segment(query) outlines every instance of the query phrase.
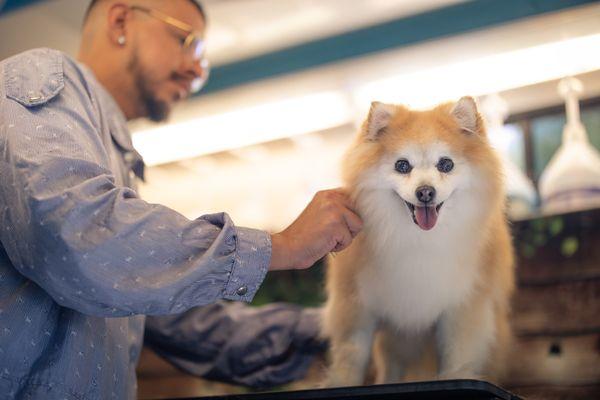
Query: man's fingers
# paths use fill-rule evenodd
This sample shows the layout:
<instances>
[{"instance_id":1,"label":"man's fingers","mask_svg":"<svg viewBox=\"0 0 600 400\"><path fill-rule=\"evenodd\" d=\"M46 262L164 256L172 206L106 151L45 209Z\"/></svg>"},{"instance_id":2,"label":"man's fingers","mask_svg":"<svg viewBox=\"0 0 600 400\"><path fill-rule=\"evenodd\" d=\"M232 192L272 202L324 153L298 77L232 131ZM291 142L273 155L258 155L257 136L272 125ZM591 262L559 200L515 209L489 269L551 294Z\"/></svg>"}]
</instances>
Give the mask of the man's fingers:
<instances>
[{"instance_id":1,"label":"man's fingers","mask_svg":"<svg viewBox=\"0 0 600 400\"><path fill-rule=\"evenodd\" d=\"M352 238L356 237L356 236L362 229L363 223L360 217L356 213L349 209L345 209L343 212L343 217L346 224L351 234Z\"/></svg>"},{"instance_id":2,"label":"man's fingers","mask_svg":"<svg viewBox=\"0 0 600 400\"><path fill-rule=\"evenodd\" d=\"M336 252L338 252L344 249L349 246L352 241L352 236L349 230L344 226L340 226L339 229L337 243L331 251Z\"/></svg>"},{"instance_id":3,"label":"man's fingers","mask_svg":"<svg viewBox=\"0 0 600 400\"><path fill-rule=\"evenodd\" d=\"M341 188L337 188L327 191L333 195L336 201L342 209L340 210L347 226L351 233L351 236L354 237L362 230L363 224L361 219L358 215L355 210L355 205L350 198L345 189Z\"/></svg>"},{"instance_id":4,"label":"man's fingers","mask_svg":"<svg viewBox=\"0 0 600 400\"><path fill-rule=\"evenodd\" d=\"M319 258L329 253L342 251L350 245L354 237L362 230L363 222L354 210L354 205L344 189L332 189L318 192L310 203L295 221L281 234L288 238L294 238L296 243L302 243L296 248L291 248L291 256L289 251L283 253L285 260L278 262L273 262L273 269L278 268L279 264L291 264L297 268L303 268L312 264Z\"/></svg>"}]
</instances>

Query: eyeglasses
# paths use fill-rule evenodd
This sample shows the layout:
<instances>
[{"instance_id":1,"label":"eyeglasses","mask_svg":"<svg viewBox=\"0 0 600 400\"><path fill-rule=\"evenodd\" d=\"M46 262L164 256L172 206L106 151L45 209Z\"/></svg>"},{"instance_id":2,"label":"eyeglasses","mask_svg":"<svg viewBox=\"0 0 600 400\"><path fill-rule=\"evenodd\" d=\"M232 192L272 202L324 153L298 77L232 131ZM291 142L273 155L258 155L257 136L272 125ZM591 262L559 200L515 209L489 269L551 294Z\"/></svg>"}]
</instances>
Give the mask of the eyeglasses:
<instances>
[{"instance_id":1,"label":"eyeglasses","mask_svg":"<svg viewBox=\"0 0 600 400\"><path fill-rule=\"evenodd\" d=\"M134 5L130 9L144 12L150 16L160 20L165 23L185 32L187 36L181 39L181 44L183 52L191 56L194 62L199 62L201 70L201 76L196 78L192 81L190 89L192 93L198 92L205 84L208 79L210 68L210 64L208 60L205 56L205 42L201 34L195 31L193 27L184 22L169 16L157 10Z\"/></svg>"}]
</instances>

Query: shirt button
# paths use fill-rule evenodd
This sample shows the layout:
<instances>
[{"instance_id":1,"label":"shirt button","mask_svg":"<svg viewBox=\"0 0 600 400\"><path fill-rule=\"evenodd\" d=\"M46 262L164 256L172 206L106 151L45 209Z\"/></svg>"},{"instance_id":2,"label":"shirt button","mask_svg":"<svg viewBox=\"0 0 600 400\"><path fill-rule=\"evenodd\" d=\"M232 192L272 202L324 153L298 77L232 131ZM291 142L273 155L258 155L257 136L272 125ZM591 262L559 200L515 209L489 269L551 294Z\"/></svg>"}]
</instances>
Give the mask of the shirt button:
<instances>
[{"instance_id":1,"label":"shirt button","mask_svg":"<svg viewBox=\"0 0 600 400\"><path fill-rule=\"evenodd\" d=\"M29 92L28 95L28 99L30 102L34 102L42 99L43 98L40 93Z\"/></svg>"},{"instance_id":2,"label":"shirt button","mask_svg":"<svg viewBox=\"0 0 600 400\"><path fill-rule=\"evenodd\" d=\"M239 296L243 296L247 293L248 289L246 285L239 287L236 292L237 295Z\"/></svg>"}]
</instances>

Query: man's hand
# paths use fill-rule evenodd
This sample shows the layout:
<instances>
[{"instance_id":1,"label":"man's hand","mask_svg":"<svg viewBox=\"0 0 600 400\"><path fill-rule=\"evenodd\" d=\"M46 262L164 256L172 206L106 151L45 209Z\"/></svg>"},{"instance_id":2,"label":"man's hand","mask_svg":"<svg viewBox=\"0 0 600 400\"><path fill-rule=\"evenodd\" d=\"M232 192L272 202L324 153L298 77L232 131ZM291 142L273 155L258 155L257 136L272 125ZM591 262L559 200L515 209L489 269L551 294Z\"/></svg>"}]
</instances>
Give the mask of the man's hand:
<instances>
[{"instance_id":1,"label":"man's hand","mask_svg":"<svg viewBox=\"0 0 600 400\"><path fill-rule=\"evenodd\" d=\"M319 191L310 203L295 221L282 232L272 235L272 253L270 270L298 269L304 269L309 267L326 254L333 251L338 252L349 246L353 238L362 230L362 222L359 216L353 211L354 207L349 198L341 189Z\"/></svg>"}]
</instances>

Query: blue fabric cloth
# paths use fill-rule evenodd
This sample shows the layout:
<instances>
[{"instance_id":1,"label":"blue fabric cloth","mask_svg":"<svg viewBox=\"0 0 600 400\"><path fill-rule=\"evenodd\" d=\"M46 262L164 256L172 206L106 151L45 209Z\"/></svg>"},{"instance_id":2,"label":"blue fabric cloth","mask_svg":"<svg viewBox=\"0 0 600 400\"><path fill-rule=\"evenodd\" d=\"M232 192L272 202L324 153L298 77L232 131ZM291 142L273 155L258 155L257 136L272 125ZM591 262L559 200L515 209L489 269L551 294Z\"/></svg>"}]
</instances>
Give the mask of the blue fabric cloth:
<instances>
[{"instance_id":1,"label":"blue fabric cloth","mask_svg":"<svg viewBox=\"0 0 600 400\"><path fill-rule=\"evenodd\" d=\"M0 62L0 365L0 398L71 399L134 399L136 391L135 368L143 341L145 317L181 313L222 299L251 301L267 273L271 249L270 237L266 232L235 226L226 213L207 215L191 221L171 209L142 201L136 193L134 174L143 177L143 161L133 148L124 116L114 101L87 68L60 52L48 49L35 49ZM151 337L159 338L163 355L168 356L170 348L202 354L203 326L186 324L184 314L166 323L155 317ZM185 337L188 342L171 345L162 328ZM296 325L303 317L300 309L286 316ZM215 319L227 309L213 308ZM221 379L237 381L232 374ZM281 330L285 336L294 330Z\"/></svg>"}]
</instances>

